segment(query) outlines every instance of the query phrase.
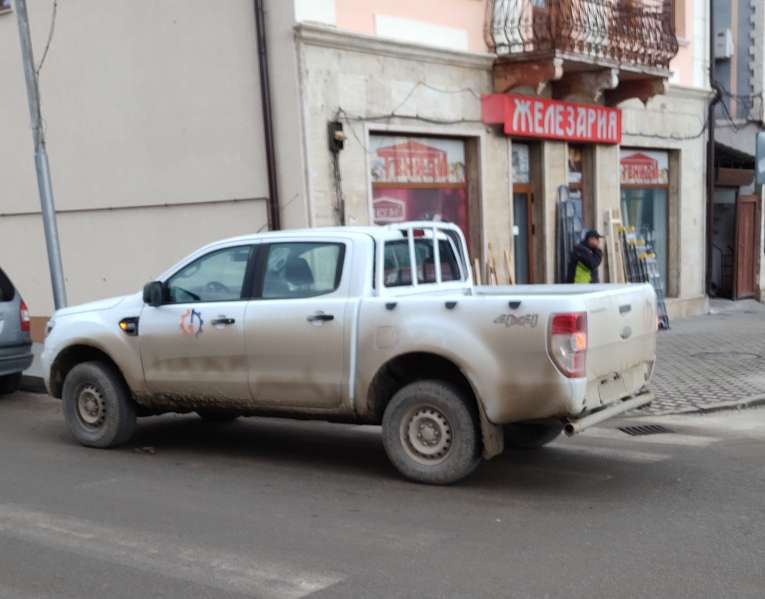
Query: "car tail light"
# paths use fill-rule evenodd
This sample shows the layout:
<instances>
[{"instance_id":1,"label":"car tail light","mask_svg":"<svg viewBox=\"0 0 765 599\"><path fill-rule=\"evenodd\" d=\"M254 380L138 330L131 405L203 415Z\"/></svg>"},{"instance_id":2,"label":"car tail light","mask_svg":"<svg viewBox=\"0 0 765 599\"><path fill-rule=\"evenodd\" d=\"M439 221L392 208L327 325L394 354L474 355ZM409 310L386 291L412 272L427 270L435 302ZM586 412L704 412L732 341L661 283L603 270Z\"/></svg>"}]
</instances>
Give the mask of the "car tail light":
<instances>
[{"instance_id":1,"label":"car tail light","mask_svg":"<svg viewBox=\"0 0 765 599\"><path fill-rule=\"evenodd\" d=\"M26 304L22 299L20 306L20 310L21 330L24 332L29 332L31 327L30 322L30 318L28 309Z\"/></svg>"},{"instance_id":2,"label":"car tail light","mask_svg":"<svg viewBox=\"0 0 765 599\"><path fill-rule=\"evenodd\" d=\"M586 376L587 326L587 318L586 313L573 313L569 314L557 314L551 317L548 344L550 356L555 364L566 377L577 378Z\"/></svg>"}]
</instances>

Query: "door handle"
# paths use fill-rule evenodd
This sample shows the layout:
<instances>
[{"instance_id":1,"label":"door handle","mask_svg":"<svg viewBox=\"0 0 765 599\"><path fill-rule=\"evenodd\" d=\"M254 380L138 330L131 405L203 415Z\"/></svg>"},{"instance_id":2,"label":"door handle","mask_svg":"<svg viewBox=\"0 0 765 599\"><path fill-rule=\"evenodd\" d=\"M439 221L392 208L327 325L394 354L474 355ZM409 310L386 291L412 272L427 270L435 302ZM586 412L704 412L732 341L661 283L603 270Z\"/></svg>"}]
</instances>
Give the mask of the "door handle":
<instances>
[{"instance_id":1,"label":"door handle","mask_svg":"<svg viewBox=\"0 0 765 599\"><path fill-rule=\"evenodd\" d=\"M221 318L215 319L211 321L212 326L223 325L228 325L236 323L234 318L229 318L223 317Z\"/></svg>"},{"instance_id":2,"label":"door handle","mask_svg":"<svg viewBox=\"0 0 765 599\"><path fill-rule=\"evenodd\" d=\"M307 318L308 322L321 322L330 321L334 320L334 315L329 314L317 313L318 314L309 315Z\"/></svg>"}]
</instances>

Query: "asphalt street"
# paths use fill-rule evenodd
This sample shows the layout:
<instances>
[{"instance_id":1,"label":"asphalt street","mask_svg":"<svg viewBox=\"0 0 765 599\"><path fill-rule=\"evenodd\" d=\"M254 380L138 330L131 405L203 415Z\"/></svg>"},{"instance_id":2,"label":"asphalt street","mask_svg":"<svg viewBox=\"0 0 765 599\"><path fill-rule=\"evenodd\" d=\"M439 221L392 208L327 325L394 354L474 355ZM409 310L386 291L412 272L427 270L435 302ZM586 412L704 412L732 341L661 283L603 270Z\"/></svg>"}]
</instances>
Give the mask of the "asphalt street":
<instances>
[{"instance_id":1,"label":"asphalt street","mask_svg":"<svg viewBox=\"0 0 765 599\"><path fill-rule=\"evenodd\" d=\"M447 598L762 598L765 594L765 409L703 415L621 419L572 439L562 438L542 450L512 451L481 465L474 475L452 487L427 487L403 481L386 459L378 428L250 418L223 425L207 425L193 415L156 417L139 421L138 433L128 446L113 451L82 448L72 439L62 419L59 402L42 395L18 394L0 400L0 599L187 598ZM615 427L660 423L673 432L643 436L628 436Z\"/></svg>"}]
</instances>

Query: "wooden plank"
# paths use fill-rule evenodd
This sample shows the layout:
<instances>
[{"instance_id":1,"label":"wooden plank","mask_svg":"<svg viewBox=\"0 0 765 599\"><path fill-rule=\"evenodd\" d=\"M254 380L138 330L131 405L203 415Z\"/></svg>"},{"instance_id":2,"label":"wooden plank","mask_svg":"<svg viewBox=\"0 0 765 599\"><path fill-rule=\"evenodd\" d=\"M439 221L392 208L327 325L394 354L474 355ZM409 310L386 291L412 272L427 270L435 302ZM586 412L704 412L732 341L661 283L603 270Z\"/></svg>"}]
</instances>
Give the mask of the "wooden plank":
<instances>
[{"instance_id":1,"label":"wooden plank","mask_svg":"<svg viewBox=\"0 0 765 599\"><path fill-rule=\"evenodd\" d=\"M488 283L491 285L498 285L498 278L496 268L496 264L494 259L492 247L490 242L488 245Z\"/></svg>"},{"instance_id":2,"label":"wooden plank","mask_svg":"<svg viewBox=\"0 0 765 599\"><path fill-rule=\"evenodd\" d=\"M504 251L504 255L508 276L509 283L510 285L514 285L512 274L511 264L508 252L506 248Z\"/></svg>"}]
</instances>

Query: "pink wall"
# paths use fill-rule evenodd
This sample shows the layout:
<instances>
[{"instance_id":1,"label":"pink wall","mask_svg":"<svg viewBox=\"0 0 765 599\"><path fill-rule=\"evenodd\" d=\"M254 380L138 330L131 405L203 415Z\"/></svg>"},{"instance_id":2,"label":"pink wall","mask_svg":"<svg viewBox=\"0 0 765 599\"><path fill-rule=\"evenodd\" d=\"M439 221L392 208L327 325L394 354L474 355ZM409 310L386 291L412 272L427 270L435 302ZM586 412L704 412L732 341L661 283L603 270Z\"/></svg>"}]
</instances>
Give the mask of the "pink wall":
<instances>
[{"instance_id":1,"label":"pink wall","mask_svg":"<svg viewBox=\"0 0 765 599\"><path fill-rule=\"evenodd\" d=\"M369 34L375 34L374 14L403 18L467 30L469 50L477 52L488 52L483 37L483 28L486 0L335 0L337 28ZM680 74L680 84L693 86L693 44L685 47L681 46L676 57L671 62L671 68L678 70ZM678 24L678 37L693 41L693 8L694 0L676 0L683 3L682 22Z\"/></svg>"},{"instance_id":2,"label":"pink wall","mask_svg":"<svg viewBox=\"0 0 765 599\"><path fill-rule=\"evenodd\" d=\"M694 65L693 62L693 38L694 34L693 25L693 16L694 0L677 0L678 3L683 1L684 13L682 22L676 23L677 33L677 37L690 41L690 45L684 47L680 46L678 53L675 58L671 61L670 66L673 70L678 70L680 75L680 84L690 86L694 85L693 76Z\"/></svg>"},{"instance_id":3,"label":"pink wall","mask_svg":"<svg viewBox=\"0 0 765 599\"><path fill-rule=\"evenodd\" d=\"M469 50L477 52L487 52L483 37L483 28L485 5L485 0L335 0L337 28L371 34L375 34L374 15L377 14L426 22L432 24L467 30Z\"/></svg>"}]
</instances>

